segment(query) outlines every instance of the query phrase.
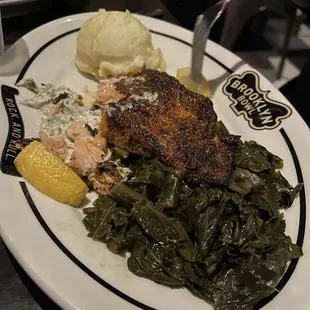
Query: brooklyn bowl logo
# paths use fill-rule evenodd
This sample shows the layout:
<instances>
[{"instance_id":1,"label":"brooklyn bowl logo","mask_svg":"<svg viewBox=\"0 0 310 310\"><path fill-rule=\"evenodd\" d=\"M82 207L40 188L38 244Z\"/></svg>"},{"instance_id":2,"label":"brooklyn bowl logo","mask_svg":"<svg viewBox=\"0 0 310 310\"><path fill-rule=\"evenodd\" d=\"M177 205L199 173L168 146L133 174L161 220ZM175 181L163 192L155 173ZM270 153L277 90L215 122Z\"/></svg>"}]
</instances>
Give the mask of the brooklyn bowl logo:
<instances>
[{"instance_id":1,"label":"brooklyn bowl logo","mask_svg":"<svg viewBox=\"0 0 310 310\"><path fill-rule=\"evenodd\" d=\"M237 116L243 115L248 122L251 128L258 130L269 130L277 128L281 123L282 120L289 117L292 113L291 109L286 105L280 102L273 100L268 96L271 91L264 91L260 89L260 79L257 73L251 71L247 71L240 75L235 75L231 76L223 87L223 91L229 98L233 102L230 106Z\"/></svg>"}]
</instances>

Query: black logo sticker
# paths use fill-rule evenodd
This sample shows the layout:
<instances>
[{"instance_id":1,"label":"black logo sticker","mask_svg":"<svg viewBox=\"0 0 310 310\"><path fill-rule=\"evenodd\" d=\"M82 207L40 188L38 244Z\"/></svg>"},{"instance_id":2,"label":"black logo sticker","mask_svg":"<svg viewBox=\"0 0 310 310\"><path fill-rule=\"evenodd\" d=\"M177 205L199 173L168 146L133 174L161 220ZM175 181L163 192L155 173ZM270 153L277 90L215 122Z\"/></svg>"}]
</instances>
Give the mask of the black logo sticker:
<instances>
[{"instance_id":1,"label":"black logo sticker","mask_svg":"<svg viewBox=\"0 0 310 310\"><path fill-rule=\"evenodd\" d=\"M273 100L268 97L270 91L262 91L260 87L260 79L257 73L251 71L247 71L240 75L235 75L231 76L223 87L223 91L229 98L233 102L230 106L237 116L243 115L245 119L249 122L250 127L256 130L261 130L265 129L269 130L277 128L281 123L282 120L289 117L292 113L291 109L287 105Z\"/></svg>"},{"instance_id":2,"label":"black logo sticker","mask_svg":"<svg viewBox=\"0 0 310 310\"><path fill-rule=\"evenodd\" d=\"M19 152L15 145L16 140L24 139L25 134L23 121L20 112L16 103L15 96L19 94L18 90L9 86L1 85L1 89L2 101L6 110L8 119L9 129L7 138L6 143L4 147L1 159L1 163L0 167L2 172L11 175L20 176L14 165L14 161Z\"/></svg>"}]
</instances>

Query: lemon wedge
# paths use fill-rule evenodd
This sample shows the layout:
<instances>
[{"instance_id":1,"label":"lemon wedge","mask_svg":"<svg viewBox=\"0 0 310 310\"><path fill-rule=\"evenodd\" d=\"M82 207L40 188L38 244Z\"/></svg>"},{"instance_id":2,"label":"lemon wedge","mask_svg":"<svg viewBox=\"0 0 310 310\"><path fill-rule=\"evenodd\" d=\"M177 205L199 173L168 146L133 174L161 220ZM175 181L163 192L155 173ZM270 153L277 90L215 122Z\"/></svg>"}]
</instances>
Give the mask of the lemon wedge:
<instances>
[{"instance_id":1,"label":"lemon wedge","mask_svg":"<svg viewBox=\"0 0 310 310\"><path fill-rule=\"evenodd\" d=\"M178 69L176 77L179 81L182 84L188 89L194 92L202 95L206 97L211 97L212 92L208 82L205 76L200 84L195 83L191 78L191 68L189 67Z\"/></svg>"},{"instance_id":2,"label":"lemon wedge","mask_svg":"<svg viewBox=\"0 0 310 310\"><path fill-rule=\"evenodd\" d=\"M21 151L15 160L15 165L17 170L24 178L27 181L44 194L62 203L75 207L79 205L88 191L88 188L78 175L59 158L38 141L34 141Z\"/></svg>"}]
</instances>

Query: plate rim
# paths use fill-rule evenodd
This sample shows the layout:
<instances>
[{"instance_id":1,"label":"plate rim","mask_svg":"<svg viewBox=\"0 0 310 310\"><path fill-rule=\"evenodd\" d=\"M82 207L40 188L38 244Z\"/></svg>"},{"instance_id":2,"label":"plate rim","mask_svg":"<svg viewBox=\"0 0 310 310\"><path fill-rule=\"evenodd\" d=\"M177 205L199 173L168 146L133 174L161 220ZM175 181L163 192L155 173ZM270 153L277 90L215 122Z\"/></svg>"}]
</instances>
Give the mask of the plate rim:
<instances>
[{"instance_id":1,"label":"plate rim","mask_svg":"<svg viewBox=\"0 0 310 310\"><path fill-rule=\"evenodd\" d=\"M77 18L84 17L86 18L88 14L89 16L95 13L96 12L92 13L84 13L71 15L57 19L53 21L47 23L35 29L28 33L24 36L21 39L25 38L33 33L35 33L39 28L43 28L50 24L56 23L60 22L65 21L71 18ZM12 253L14 253L14 256L23 267L24 267L24 262L22 259L22 257L16 255L15 251L13 249ZM7 245L7 240L4 239L6 239L5 237L3 238L9 249L11 250L11 249L8 243ZM7 235L2 231L1 226L0 227L1 235L3 236ZM170 23L166 22L167 24L175 26L184 30L184 29L180 27ZM228 52L237 57L240 59L239 57L229 51ZM279 92L272 84L271 82L270 85ZM150 18L154 21L158 21L157 19ZM298 114L295 110L293 106L294 112ZM50 297L50 291L47 293ZM22 260L23 262L21 263L20 260ZM256 70L252 70L255 71L256 73ZM17 248L16 251L18 252ZM159 21L159 22L163 22L161 21ZM303 119L302 122L304 122ZM42 286L40 285L39 285L40 287ZM71 32L73 31L72 29ZM27 270L26 271L28 274Z\"/></svg>"}]
</instances>

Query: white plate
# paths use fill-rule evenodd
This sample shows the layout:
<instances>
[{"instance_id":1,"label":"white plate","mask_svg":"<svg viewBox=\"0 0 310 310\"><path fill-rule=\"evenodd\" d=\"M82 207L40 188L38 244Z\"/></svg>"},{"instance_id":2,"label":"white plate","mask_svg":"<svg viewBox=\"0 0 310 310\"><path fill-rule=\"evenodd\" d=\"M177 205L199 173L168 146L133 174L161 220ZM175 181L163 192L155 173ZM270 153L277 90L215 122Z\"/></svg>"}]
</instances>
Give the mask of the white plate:
<instances>
[{"instance_id":1,"label":"white plate","mask_svg":"<svg viewBox=\"0 0 310 310\"><path fill-rule=\"evenodd\" d=\"M20 178L0 173L1 196L0 213L0 233L12 253L35 282L63 309L133 309L137 307L144 309L179 309L213 309L210 305L193 296L186 289L172 290L145 279L136 277L127 270L125 258L110 253L104 244L95 242L86 237L86 231L81 222L82 216L80 211L58 203L40 193ZM233 133L241 134L243 138L256 140L284 159L285 166L283 173L292 184L303 182L305 187L291 209L286 212L287 231L298 244L303 246L305 255L301 259L293 261L278 287L278 292L258 305L256 309L310 309L310 297L308 291L310 283L309 228L306 224L306 203L310 198L310 175L309 171L310 137L308 128L294 109L278 91L264 77L242 62L239 58L210 41L204 63L204 72L215 90L213 101L219 116ZM85 84L94 89L95 84L80 74L74 65L75 45L77 30L94 13L88 13L59 19L42 26L26 35L14 45L0 61L0 83L15 88L15 82L22 77L33 77L38 81L65 85L80 93ZM161 48L168 65L168 72L174 76L178 68L188 66L190 61L192 33L179 27L157 20L140 16L140 18L153 33L154 45ZM4 104L0 102L0 146L6 146L8 127L8 120L5 110L5 106L11 117L10 135L13 140L18 139L21 133L21 120L16 110L11 89L2 85L1 87ZM24 106L18 106L23 119L26 137L35 136L40 113ZM9 149L4 150L2 171L6 171L5 163L10 164L9 159L14 159L14 149L9 142ZM233 98L240 98L242 90L252 99L251 105L244 102L239 103ZM20 100L30 95L26 89L19 89L20 94L15 99Z\"/></svg>"}]
</instances>

